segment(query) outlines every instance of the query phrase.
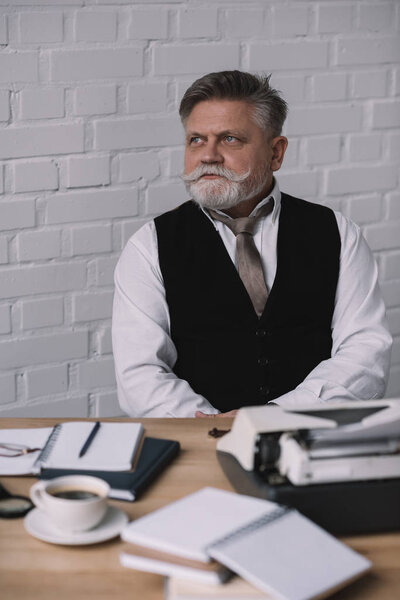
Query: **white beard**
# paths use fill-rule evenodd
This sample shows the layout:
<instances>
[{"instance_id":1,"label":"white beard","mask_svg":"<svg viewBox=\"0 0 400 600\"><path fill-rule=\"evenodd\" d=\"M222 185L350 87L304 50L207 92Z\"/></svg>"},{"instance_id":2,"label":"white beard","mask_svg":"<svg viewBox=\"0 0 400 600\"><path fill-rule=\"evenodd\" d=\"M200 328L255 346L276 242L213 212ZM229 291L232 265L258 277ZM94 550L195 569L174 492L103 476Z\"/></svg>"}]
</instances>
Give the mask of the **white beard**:
<instances>
[{"instance_id":1,"label":"white beard","mask_svg":"<svg viewBox=\"0 0 400 600\"><path fill-rule=\"evenodd\" d=\"M249 170L245 173L240 175L230 169L219 165L205 164L198 167L188 175L181 175L184 181L188 192L196 203L206 208L213 209L229 209L244 201L254 197L262 191L266 183L268 173L264 171L263 172L253 173ZM200 178L204 174L211 174L220 175L221 178L209 180Z\"/></svg>"}]
</instances>

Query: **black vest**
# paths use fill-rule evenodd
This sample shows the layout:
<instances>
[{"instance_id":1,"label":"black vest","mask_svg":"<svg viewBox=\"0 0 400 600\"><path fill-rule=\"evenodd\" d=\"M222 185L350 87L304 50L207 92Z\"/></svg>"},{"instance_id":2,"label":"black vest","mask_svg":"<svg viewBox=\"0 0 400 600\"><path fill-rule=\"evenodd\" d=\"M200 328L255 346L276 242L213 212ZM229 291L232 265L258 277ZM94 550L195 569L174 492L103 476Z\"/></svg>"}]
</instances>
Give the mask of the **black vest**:
<instances>
[{"instance_id":1,"label":"black vest","mask_svg":"<svg viewBox=\"0 0 400 600\"><path fill-rule=\"evenodd\" d=\"M224 412L238 407L263 404L295 388L317 364L331 356L332 339L331 326L339 268L341 242L334 213L325 207L282 194L282 201L277 246L277 268L276 275L263 315L258 319L250 299L218 233L212 223L194 202L190 201L155 219L160 266L164 281L171 322L171 335L179 357L173 369L177 376L188 381L194 391L202 395L215 407Z\"/></svg>"}]
</instances>

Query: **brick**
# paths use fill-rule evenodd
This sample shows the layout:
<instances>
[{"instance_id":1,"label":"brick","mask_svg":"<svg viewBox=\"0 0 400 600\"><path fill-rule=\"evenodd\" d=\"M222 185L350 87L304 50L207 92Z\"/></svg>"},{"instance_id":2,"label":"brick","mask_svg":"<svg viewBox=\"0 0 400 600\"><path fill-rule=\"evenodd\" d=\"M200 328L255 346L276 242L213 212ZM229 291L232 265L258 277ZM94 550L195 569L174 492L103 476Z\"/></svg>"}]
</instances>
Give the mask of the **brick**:
<instances>
[{"instance_id":1,"label":"brick","mask_svg":"<svg viewBox=\"0 0 400 600\"><path fill-rule=\"evenodd\" d=\"M56 298L44 298L32 300L25 300L21 302L21 325L23 330L62 325L64 318L63 297L58 297Z\"/></svg>"},{"instance_id":2,"label":"brick","mask_svg":"<svg viewBox=\"0 0 400 600\"><path fill-rule=\"evenodd\" d=\"M137 113L158 112L165 111L167 107L167 82L143 82L145 83L131 84L128 87L128 113Z\"/></svg>"},{"instance_id":3,"label":"brick","mask_svg":"<svg viewBox=\"0 0 400 600\"><path fill-rule=\"evenodd\" d=\"M338 5L326 5L328 6L320 5L318 7L318 22L317 29L319 33L348 33L352 28L352 18L353 6L342 3Z\"/></svg>"},{"instance_id":4,"label":"brick","mask_svg":"<svg viewBox=\"0 0 400 600\"><path fill-rule=\"evenodd\" d=\"M106 185L110 183L110 156L82 156L78 157L71 157L66 160L66 188L93 186L100 185Z\"/></svg>"},{"instance_id":5,"label":"brick","mask_svg":"<svg viewBox=\"0 0 400 600\"><path fill-rule=\"evenodd\" d=\"M122 225L121 230L122 228L122 247L124 247L132 235L138 231L143 225L149 221L149 218L143 218L145 219L140 219L133 221L125 221Z\"/></svg>"},{"instance_id":6,"label":"brick","mask_svg":"<svg viewBox=\"0 0 400 600\"><path fill-rule=\"evenodd\" d=\"M60 231L32 231L28 232L19 233L16 238L17 257L19 261L30 261L54 258L60 256L61 250L61 246Z\"/></svg>"},{"instance_id":7,"label":"brick","mask_svg":"<svg viewBox=\"0 0 400 600\"><path fill-rule=\"evenodd\" d=\"M367 226L364 230L365 237L372 250L376 250L395 249L398 245L398 241L400 237L400 222L397 223L383 222L379 224Z\"/></svg>"},{"instance_id":8,"label":"brick","mask_svg":"<svg viewBox=\"0 0 400 600\"><path fill-rule=\"evenodd\" d=\"M38 52L12 52L6 53L3 51L0 55L0 83L4 83L8 84L18 82L28 83L38 81L39 76L38 65Z\"/></svg>"},{"instance_id":9,"label":"brick","mask_svg":"<svg viewBox=\"0 0 400 600\"><path fill-rule=\"evenodd\" d=\"M51 74L51 81L89 81L98 79L115 78L124 78L142 75L143 65L143 52L142 48L136 47L130 48L106 49L80 50L55 50L50 52Z\"/></svg>"},{"instance_id":10,"label":"brick","mask_svg":"<svg viewBox=\"0 0 400 600\"><path fill-rule=\"evenodd\" d=\"M78 366L78 377L80 389L89 389L115 385L115 370L113 358L103 358L95 361L92 360Z\"/></svg>"},{"instance_id":11,"label":"brick","mask_svg":"<svg viewBox=\"0 0 400 600\"><path fill-rule=\"evenodd\" d=\"M389 220L394 219L400 219L400 193L394 193L388 194L387 201L387 217Z\"/></svg>"},{"instance_id":12,"label":"brick","mask_svg":"<svg viewBox=\"0 0 400 600\"><path fill-rule=\"evenodd\" d=\"M306 144L306 159L308 164L331 164L339 161L341 149L341 140L340 136L319 136L321 137L307 139Z\"/></svg>"},{"instance_id":13,"label":"brick","mask_svg":"<svg viewBox=\"0 0 400 600\"><path fill-rule=\"evenodd\" d=\"M304 97L305 81L305 76L281 76L273 74L270 81L273 88L274 88L281 92L282 97L291 105L303 101Z\"/></svg>"},{"instance_id":14,"label":"brick","mask_svg":"<svg viewBox=\"0 0 400 600\"><path fill-rule=\"evenodd\" d=\"M169 152L169 167L168 174L171 176L177 176L182 174L184 165L184 148L179 148L177 149L171 149Z\"/></svg>"},{"instance_id":15,"label":"brick","mask_svg":"<svg viewBox=\"0 0 400 600\"><path fill-rule=\"evenodd\" d=\"M398 398L400 395L400 366L391 367L388 384L386 390L385 397L392 398Z\"/></svg>"},{"instance_id":16,"label":"brick","mask_svg":"<svg viewBox=\"0 0 400 600\"><path fill-rule=\"evenodd\" d=\"M188 38L213 37L217 36L217 9L207 8L201 8L199 9L183 9L179 11L179 16L178 35L182 38Z\"/></svg>"},{"instance_id":17,"label":"brick","mask_svg":"<svg viewBox=\"0 0 400 600\"><path fill-rule=\"evenodd\" d=\"M398 177L398 172L395 166L368 166L354 167L349 168L347 167L331 169L328 173L327 190L329 194L342 194L373 191L378 190L390 190L396 186Z\"/></svg>"},{"instance_id":18,"label":"brick","mask_svg":"<svg viewBox=\"0 0 400 600\"><path fill-rule=\"evenodd\" d=\"M394 71L394 94L396 95L400 95L400 69L398 69Z\"/></svg>"},{"instance_id":19,"label":"brick","mask_svg":"<svg viewBox=\"0 0 400 600\"><path fill-rule=\"evenodd\" d=\"M227 10L226 15L225 35L228 39L235 38L249 38L259 36L263 31L263 25L264 15L263 10L259 9L250 10L246 9L230 9L232 10Z\"/></svg>"},{"instance_id":20,"label":"brick","mask_svg":"<svg viewBox=\"0 0 400 600\"><path fill-rule=\"evenodd\" d=\"M35 225L35 202L32 200L22 200L20 201L14 200L10 202L6 201L0 202L0 230L9 230L27 227L31 227Z\"/></svg>"},{"instance_id":21,"label":"brick","mask_svg":"<svg viewBox=\"0 0 400 600\"><path fill-rule=\"evenodd\" d=\"M2 44L6 45L8 42L8 29L7 24L8 26L7 20L7 16L5 15L0 15L0 44Z\"/></svg>"},{"instance_id":22,"label":"brick","mask_svg":"<svg viewBox=\"0 0 400 600\"><path fill-rule=\"evenodd\" d=\"M358 29L366 31L381 31L385 32L390 31L391 25L394 20L393 4L380 2L379 4L359 4L359 16Z\"/></svg>"},{"instance_id":23,"label":"brick","mask_svg":"<svg viewBox=\"0 0 400 600\"><path fill-rule=\"evenodd\" d=\"M85 418L89 416L88 403L87 395L71 396L57 401L51 400L40 403L33 403L18 405L8 409L1 411L1 417L43 418L41 417L49 418Z\"/></svg>"},{"instance_id":24,"label":"brick","mask_svg":"<svg viewBox=\"0 0 400 600\"><path fill-rule=\"evenodd\" d=\"M0 264L4 264L8 262L8 241L6 237L1 235L0 240Z\"/></svg>"},{"instance_id":25,"label":"brick","mask_svg":"<svg viewBox=\"0 0 400 600\"><path fill-rule=\"evenodd\" d=\"M104 418L111 417L121 417L128 416L120 408L118 400L118 396L116 392L102 392L104 393L93 394L94 403L95 411L95 416Z\"/></svg>"},{"instance_id":26,"label":"brick","mask_svg":"<svg viewBox=\"0 0 400 600\"><path fill-rule=\"evenodd\" d=\"M358 161L377 160L381 157L382 143L382 138L380 134L358 134L349 136L349 157L351 161Z\"/></svg>"},{"instance_id":27,"label":"brick","mask_svg":"<svg viewBox=\"0 0 400 600\"><path fill-rule=\"evenodd\" d=\"M288 121L287 128L289 135L320 134L357 131L361 129L362 117L362 109L357 106L344 106L320 107L295 108L290 111Z\"/></svg>"},{"instance_id":28,"label":"brick","mask_svg":"<svg viewBox=\"0 0 400 600\"><path fill-rule=\"evenodd\" d=\"M350 219L361 225L363 224L375 222L380 220L382 216L382 203L381 196L377 195L374 195L369 197L351 198L348 202L348 209L347 213Z\"/></svg>"},{"instance_id":29,"label":"brick","mask_svg":"<svg viewBox=\"0 0 400 600\"><path fill-rule=\"evenodd\" d=\"M65 360L81 358L86 358L88 354L88 331L76 331L74 332L66 332L37 336L31 336L23 338L0 342L0 364L2 368L6 369L45 363L48 362L60 362Z\"/></svg>"},{"instance_id":30,"label":"brick","mask_svg":"<svg viewBox=\"0 0 400 600\"><path fill-rule=\"evenodd\" d=\"M395 133L389 136L389 159L392 160L396 160L400 159L400 133Z\"/></svg>"},{"instance_id":31,"label":"brick","mask_svg":"<svg viewBox=\"0 0 400 600\"><path fill-rule=\"evenodd\" d=\"M337 59L336 61L338 65L370 65L389 62L398 62L400 51L400 38L394 37L386 37L384 38L359 38L339 39L337 47Z\"/></svg>"},{"instance_id":32,"label":"brick","mask_svg":"<svg viewBox=\"0 0 400 600\"><path fill-rule=\"evenodd\" d=\"M4 193L4 170L3 165L0 164L0 194Z\"/></svg>"},{"instance_id":33,"label":"brick","mask_svg":"<svg viewBox=\"0 0 400 600\"><path fill-rule=\"evenodd\" d=\"M0 272L0 298L9 298L34 294L51 293L82 289L86 283L86 263L76 263L70 264L60 264L42 265L21 267L21 266L5 268Z\"/></svg>"},{"instance_id":34,"label":"brick","mask_svg":"<svg viewBox=\"0 0 400 600\"><path fill-rule=\"evenodd\" d=\"M74 24L75 28L75 38L77 41L96 42L110 42L116 40L117 30L117 16L115 12L106 11L83 10L75 12L75 20Z\"/></svg>"},{"instance_id":35,"label":"brick","mask_svg":"<svg viewBox=\"0 0 400 600\"><path fill-rule=\"evenodd\" d=\"M393 309L389 309L387 312L387 316L389 325L389 329L393 336L394 335L399 335L400 333L400 308L395 308Z\"/></svg>"},{"instance_id":36,"label":"brick","mask_svg":"<svg viewBox=\"0 0 400 600\"><path fill-rule=\"evenodd\" d=\"M72 316L73 322L84 322L92 320L111 318L112 313L113 295L113 291L106 291L102 292L97 292L74 295L72 299Z\"/></svg>"},{"instance_id":37,"label":"brick","mask_svg":"<svg viewBox=\"0 0 400 600\"><path fill-rule=\"evenodd\" d=\"M347 75L343 73L337 74L328 73L330 74L316 75L313 78L312 83L313 101L331 101L344 99L347 95Z\"/></svg>"},{"instance_id":38,"label":"brick","mask_svg":"<svg viewBox=\"0 0 400 600\"><path fill-rule=\"evenodd\" d=\"M90 85L92 86L78 87L75 89L74 100L74 114L79 115L111 114L116 112L117 108L116 87L115 85Z\"/></svg>"},{"instance_id":39,"label":"brick","mask_svg":"<svg viewBox=\"0 0 400 600\"><path fill-rule=\"evenodd\" d=\"M385 279L400 279L400 251L395 251L382 257L383 263L383 273Z\"/></svg>"},{"instance_id":40,"label":"brick","mask_svg":"<svg viewBox=\"0 0 400 600\"><path fill-rule=\"evenodd\" d=\"M387 308L397 307L399 303L400 293L400 281L392 281L390 282L381 282L380 286L384 301Z\"/></svg>"},{"instance_id":41,"label":"brick","mask_svg":"<svg viewBox=\"0 0 400 600\"><path fill-rule=\"evenodd\" d=\"M290 69L296 70L301 69L308 69L324 67L328 65L328 43L324 42L308 41L302 41L300 42L291 42L261 43L254 42L249 44L249 70L255 70L264 71L267 65L268 71Z\"/></svg>"},{"instance_id":42,"label":"brick","mask_svg":"<svg viewBox=\"0 0 400 600\"><path fill-rule=\"evenodd\" d=\"M187 200L187 193L183 184L184 183L173 183L171 184L164 184L150 185L148 189L146 205L146 214L155 214L167 211L173 209Z\"/></svg>"},{"instance_id":43,"label":"brick","mask_svg":"<svg viewBox=\"0 0 400 600\"><path fill-rule=\"evenodd\" d=\"M313 172L297 173L286 173L280 172L277 176L279 183L280 189L290 194L300 197L308 197L316 195L318 186L318 174Z\"/></svg>"},{"instance_id":44,"label":"brick","mask_svg":"<svg viewBox=\"0 0 400 600\"><path fill-rule=\"evenodd\" d=\"M167 146L182 143L184 135L180 121L176 118L151 117L144 119L122 119L106 121L94 121L95 139L95 150L115 150L138 148L143 148L155 146Z\"/></svg>"},{"instance_id":45,"label":"brick","mask_svg":"<svg viewBox=\"0 0 400 600\"><path fill-rule=\"evenodd\" d=\"M58 188L58 170L56 164L50 160L36 160L28 162L19 161L14 163L13 168L13 186L14 192L23 192L47 190L53 190Z\"/></svg>"},{"instance_id":46,"label":"brick","mask_svg":"<svg viewBox=\"0 0 400 600\"><path fill-rule=\"evenodd\" d=\"M373 128L385 128L400 127L400 101L376 101L373 106L373 122L372 124Z\"/></svg>"},{"instance_id":47,"label":"brick","mask_svg":"<svg viewBox=\"0 0 400 600\"><path fill-rule=\"evenodd\" d=\"M1 90L0 93L0 121L8 121L8 120L10 116L10 102L9 98L10 94L8 90Z\"/></svg>"},{"instance_id":48,"label":"brick","mask_svg":"<svg viewBox=\"0 0 400 600\"><path fill-rule=\"evenodd\" d=\"M113 285L114 281L113 277L115 268L119 257L112 256L114 257L104 257L96 259L95 264L95 282L97 286Z\"/></svg>"},{"instance_id":49,"label":"brick","mask_svg":"<svg viewBox=\"0 0 400 600\"><path fill-rule=\"evenodd\" d=\"M39 119L64 117L64 88L28 88L20 91L20 119Z\"/></svg>"},{"instance_id":50,"label":"brick","mask_svg":"<svg viewBox=\"0 0 400 600\"><path fill-rule=\"evenodd\" d=\"M0 130L0 158L13 158L38 156L42 155L71 153L84 151L84 128L82 124L58 124L56 125L39 125L19 127L14 127Z\"/></svg>"},{"instance_id":51,"label":"brick","mask_svg":"<svg viewBox=\"0 0 400 600\"><path fill-rule=\"evenodd\" d=\"M392 350L391 361L393 365L398 364L400 363L400 338L394 338L393 343Z\"/></svg>"},{"instance_id":52,"label":"brick","mask_svg":"<svg viewBox=\"0 0 400 600\"><path fill-rule=\"evenodd\" d=\"M46 211L46 223L50 224L89 221L108 218L128 217L136 215L138 211L137 192L136 188L128 188L130 189L107 191L98 190L89 192L77 192L62 194L58 194L49 199Z\"/></svg>"},{"instance_id":53,"label":"brick","mask_svg":"<svg viewBox=\"0 0 400 600\"><path fill-rule=\"evenodd\" d=\"M68 366L65 364L40 368L27 372L25 376L26 380L27 397L29 399L37 397L51 395L66 392L68 388Z\"/></svg>"},{"instance_id":54,"label":"brick","mask_svg":"<svg viewBox=\"0 0 400 600\"><path fill-rule=\"evenodd\" d=\"M213 71L218 71L228 69L234 69L239 67L239 44L226 44L204 43L199 45L194 44L190 45L179 44L158 46L154 48L154 71L156 75L202 74L209 71L211 64Z\"/></svg>"},{"instance_id":55,"label":"brick","mask_svg":"<svg viewBox=\"0 0 400 600\"><path fill-rule=\"evenodd\" d=\"M76 227L71 229L72 245L72 254L75 255L89 254L103 252L110 252L112 249L112 234L111 225L94 225L96 226L80 227Z\"/></svg>"},{"instance_id":56,"label":"brick","mask_svg":"<svg viewBox=\"0 0 400 600\"><path fill-rule=\"evenodd\" d=\"M141 152L129 154L119 154L119 181L126 183L138 180L142 178L147 180L151 180L158 176L160 171L158 158L156 152Z\"/></svg>"},{"instance_id":57,"label":"brick","mask_svg":"<svg viewBox=\"0 0 400 600\"><path fill-rule=\"evenodd\" d=\"M98 350L99 354L103 355L112 353L112 342L111 327L106 327L108 328L103 329L98 332Z\"/></svg>"},{"instance_id":58,"label":"brick","mask_svg":"<svg viewBox=\"0 0 400 600\"><path fill-rule=\"evenodd\" d=\"M307 34L308 28L308 7L295 7L297 6L283 7L273 6L272 11L272 30L275 37L285 37L298 36Z\"/></svg>"},{"instance_id":59,"label":"brick","mask_svg":"<svg viewBox=\"0 0 400 600\"><path fill-rule=\"evenodd\" d=\"M286 151L284 157L283 170L284 170L296 167L298 164L298 140L294 139L290 140Z\"/></svg>"},{"instance_id":60,"label":"brick","mask_svg":"<svg viewBox=\"0 0 400 600\"><path fill-rule=\"evenodd\" d=\"M353 76L353 89L352 94L354 98L385 97L387 88L387 70L373 71L369 69L366 71L355 72Z\"/></svg>"},{"instance_id":61,"label":"brick","mask_svg":"<svg viewBox=\"0 0 400 600\"><path fill-rule=\"evenodd\" d=\"M158 9L156 15L154 10L141 9L132 11L132 18L129 29L128 35L130 39L138 40L145 39L165 39L168 34L168 11L162 9Z\"/></svg>"},{"instance_id":62,"label":"brick","mask_svg":"<svg viewBox=\"0 0 400 600\"><path fill-rule=\"evenodd\" d=\"M7 404L15 401L16 397L16 390L15 377L14 373L7 373L5 374L0 374L0 404Z\"/></svg>"},{"instance_id":63,"label":"brick","mask_svg":"<svg viewBox=\"0 0 400 600\"><path fill-rule=\"evenodd\" d=\"M6 304L7 305L0 305L0 334L6 334L11 332L11 316L10 305Z\"/></svg>"},{"instance_id":64,"label":"brick","mask_svg":"<svg viewBox=\"0 0 400 600\"><path fill-rule=\"evenodd\" d=\"M19 15L19 41L22 43L48 43L61 42L63 39L63 16L61 12L21 12Z\"/></svg>"}]
</instances>

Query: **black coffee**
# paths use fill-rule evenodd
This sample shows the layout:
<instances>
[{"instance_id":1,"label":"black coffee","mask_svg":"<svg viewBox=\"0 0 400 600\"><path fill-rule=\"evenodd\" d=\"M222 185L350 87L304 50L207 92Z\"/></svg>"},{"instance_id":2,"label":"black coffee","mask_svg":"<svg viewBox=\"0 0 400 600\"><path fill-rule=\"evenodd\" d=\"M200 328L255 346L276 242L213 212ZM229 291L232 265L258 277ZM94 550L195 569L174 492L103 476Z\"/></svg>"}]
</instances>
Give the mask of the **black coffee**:
<instances>
[{"instance_id":1,"label":"black coffee","mask_svg":"<svg viewBox=\"0 0 400 600\"><path fill-rule=\"evenodd\" d=\"M62 490L58 491L56 490L50 494L53 496L59 498L71 500L82 500L98 498L100 496L93 492L85 490Z\"/></svg>"}]
</instances>

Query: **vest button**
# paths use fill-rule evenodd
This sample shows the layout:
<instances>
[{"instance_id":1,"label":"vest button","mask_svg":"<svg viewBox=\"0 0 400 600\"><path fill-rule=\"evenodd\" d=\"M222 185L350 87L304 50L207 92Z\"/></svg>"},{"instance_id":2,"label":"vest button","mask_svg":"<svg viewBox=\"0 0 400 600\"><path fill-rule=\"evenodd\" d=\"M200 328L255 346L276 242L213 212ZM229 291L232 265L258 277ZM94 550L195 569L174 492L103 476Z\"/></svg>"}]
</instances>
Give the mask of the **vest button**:
<instances>
[{"instance_id":1,"label":"vest button","mask_svg":"<svg viewBox=\"0 0 400 600\"><path fill-rule=\"evenodd\" d=\"M266 337L268 333L267 330L263 329L257 329L256 332L256 336L260 338L262 338Z\"/></svg>"},{"instance_id":2,"label":"vest button","mask_svg":"<svg viewBox=\"0 0 400 600\"><path fill-rule=\"evenodd\" d=\"M261 396L265 397L268 396L269 392L269 388L266 386L260 386L258 390Z\"/></svg>"},{"instance_id":3,"label":"vest button","mask_svg":"<svg viewBox=\"0 0 400 600\"><path fill-rule=\"evenodd\" d=\"M267 357L264 356L257 359L259 360L257 361L258 365L262 366L266 366L268 363L269 362Z\"/></svg>"}]
</instances>

